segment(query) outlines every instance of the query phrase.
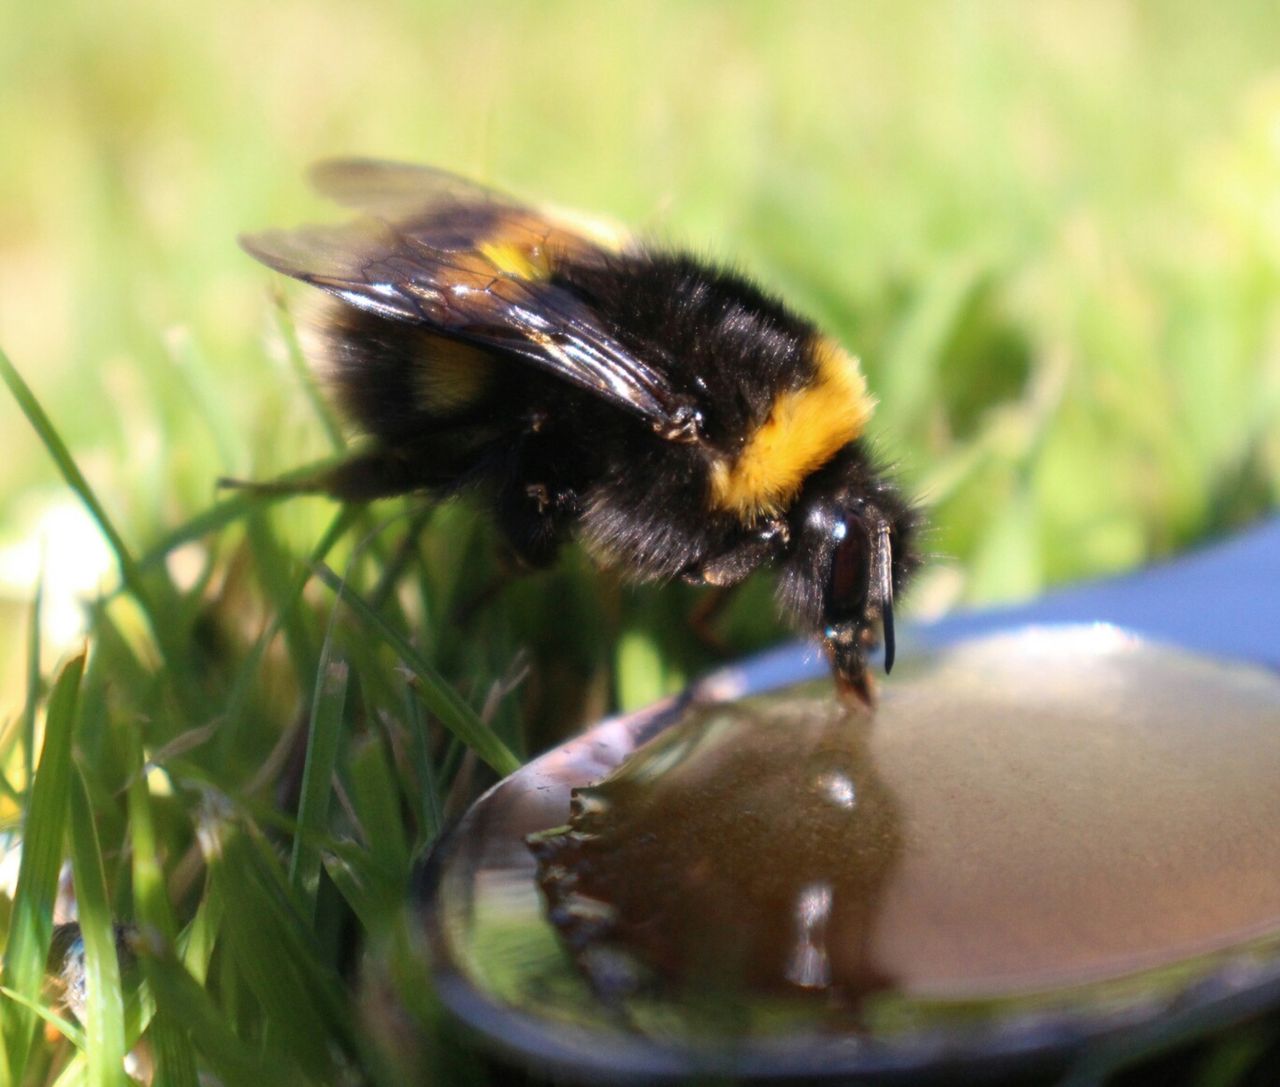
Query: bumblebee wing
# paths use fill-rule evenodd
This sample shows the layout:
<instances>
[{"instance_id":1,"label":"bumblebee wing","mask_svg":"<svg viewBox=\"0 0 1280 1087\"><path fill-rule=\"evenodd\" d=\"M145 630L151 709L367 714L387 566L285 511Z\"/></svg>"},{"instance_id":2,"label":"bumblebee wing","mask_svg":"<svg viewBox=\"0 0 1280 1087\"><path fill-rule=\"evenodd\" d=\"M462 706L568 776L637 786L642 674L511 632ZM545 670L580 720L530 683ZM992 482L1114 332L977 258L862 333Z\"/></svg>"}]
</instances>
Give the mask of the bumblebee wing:
<instances>
[{"instance_id":1,"label":"bumblebee wing","mask_svg":"<svg viewBox=\"0 0 1280 1087\"><path fill-rule=\"evenodd\" d=\"M610 250L571 227L500 194L437 170L347 159L317 167L317 183L323 192L369 213L368 217L344 224L265 232L240 239L249 253L277 271L325 289L351 305L393 319L428 325L447 335L515 355L644 418L663 436L676 440L695 440L697 414L691 402L673 387L664 367L638 357L612 334L587 302L551 278L559 261L604 261Z\"/></svg>"},{"instance_id":2,"label":"bumblebee wing","mask_svg":"<svg viewBox=\"0 0 1280 1087\"><path fill-rule=\"evenodd\" d=\"M350 158L318 161L309 172L309 179L317 192L343 206L394 222L414 219L433 209L438 213L450 205L461 205L474 210L482 207L504 218L508 242L520 240L531 246L549 246L583 260L598 259L606 253L619 253L633 243L631 234L618 224L598 217L542 207L536 211L510 195L455 174L434 167L372 159Z\"/></svg>"},{"instance_id":3,"label":"bumblebee wing","mask_svg":"<svg viewBox=\"0 0 1280 1087\"><path fill-rule=\"evenodd\" d=\"M350 158L323 160L313 165L308 177L317 192L343 206L375 214L420 209L426 204L437 204L447 199L463 202L489 201L511 205L512 201L501 193L459 176L433 167L373 159Z\"/></svg>"}]
</instances>

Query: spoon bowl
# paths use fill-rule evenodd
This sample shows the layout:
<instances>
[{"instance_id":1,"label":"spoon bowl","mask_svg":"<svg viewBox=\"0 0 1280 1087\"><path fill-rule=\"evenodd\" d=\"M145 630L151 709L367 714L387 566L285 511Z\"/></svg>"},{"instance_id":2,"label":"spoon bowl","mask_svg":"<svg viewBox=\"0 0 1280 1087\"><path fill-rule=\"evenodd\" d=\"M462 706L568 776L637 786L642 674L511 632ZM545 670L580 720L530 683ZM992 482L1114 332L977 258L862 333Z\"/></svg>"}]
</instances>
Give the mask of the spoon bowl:
<instances>
[{"instance_id":1,"label":"spoon bowl","mask_svg":"<svg viewBox=\"0 0 1280 1087\"><path fill-rule=\"evenodd\" d=\"M685 698L604 723L507 778L478 801L431 860L420 907L441 997L452 1012L512 1058L578 1081L680 1078L699 1072L761 1078L937 1075L1062 1067L1084 1048L1125 1048L1255 1014L1280 1000L1280 677L1265 669L1215 660L1100 625L1021 629L961 643L903 663L874 715L852 713L832 698L829 681L755 689L735 670L710 678Z\"/></svg>"}]
</instances>

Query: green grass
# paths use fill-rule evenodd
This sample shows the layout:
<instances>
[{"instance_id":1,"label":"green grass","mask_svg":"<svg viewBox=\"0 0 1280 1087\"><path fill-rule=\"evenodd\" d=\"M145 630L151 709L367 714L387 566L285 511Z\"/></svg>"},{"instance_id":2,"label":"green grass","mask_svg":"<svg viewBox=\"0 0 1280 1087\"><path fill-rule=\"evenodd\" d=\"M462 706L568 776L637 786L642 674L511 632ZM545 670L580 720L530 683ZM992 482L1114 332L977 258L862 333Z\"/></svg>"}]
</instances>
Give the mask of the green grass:
<instances>
[{"instance_id":1,"label":"green grass","mask_svg":"<svg viewBox=\"0 0 1280 1087\"><path fill-rule=\"evenodd\" d=\"M874 435L930 509L932 566L907 603L918 613L1033 594L1051 585L1134 567L1235 529L1276 506L1280 493L1280 13L1257 3L715 3L227 3L202 10L138 0L92 5L9 5L0 43L0 367L12 396L0 405L0 819L25 842L16 895L0 899L5 958L0 1083L105 1082L141 1030L171 1083L336 1082L350 1073L387 1085L422 1074L447 1084L475 1074L433 1002L405 905L409 869L480 786L586 721L669 691L714 662L684 622L697 597L683 586L638 590L595 572L575 550L553 571L507 585L465 625L454 618L491 585L501 565L490 527L474 509L394 502L343 511L317 498L276 501L214 489L219 476L270 478L332 459L342 434L304 367L292 325L305 294L274 282L234 246L237 232L329 215L300 181L309 160L341 152L429 161L541 198L602 213L742 265L859 352L879 402ZM62 861L71 861L97 994L81 1030L49 1042L36 1023ZM749 585L716 622L730 653L780 639L766 579ZM1261 1031L1204 1060L1204 1083L1229 1083L1275 1035ZM101 552L104 566L83 639L60 621ZM135 921L137 971L116 987L110 919ZM353 930L368 952L358 966L349 953Z\"/></svg>"}]
</instances>

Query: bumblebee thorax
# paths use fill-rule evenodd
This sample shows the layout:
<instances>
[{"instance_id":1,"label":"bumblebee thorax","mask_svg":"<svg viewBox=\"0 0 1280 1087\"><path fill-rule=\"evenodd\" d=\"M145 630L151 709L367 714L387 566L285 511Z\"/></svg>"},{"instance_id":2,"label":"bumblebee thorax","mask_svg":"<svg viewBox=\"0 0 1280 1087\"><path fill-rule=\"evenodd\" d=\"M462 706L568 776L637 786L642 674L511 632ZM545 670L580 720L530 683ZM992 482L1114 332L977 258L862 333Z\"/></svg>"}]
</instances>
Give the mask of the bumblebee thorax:
<instances>
[{"instance_id":1,"label":"bumblebee thorax","mask_svg":"<svg viewBox=\"0 0 1280 1087\"><path fill-rule=\"evenodd\" d=\"M861 435L875 406L857 360L828 338L818 338L812 346L813 378L805 386L778 392L764 421L746 436L737 452L714 459L709 473L710 503L714 508L731 512L749 523L783 512L796 497L808 476L828 462L836 453Z\"/></svg>"}]
</instances>

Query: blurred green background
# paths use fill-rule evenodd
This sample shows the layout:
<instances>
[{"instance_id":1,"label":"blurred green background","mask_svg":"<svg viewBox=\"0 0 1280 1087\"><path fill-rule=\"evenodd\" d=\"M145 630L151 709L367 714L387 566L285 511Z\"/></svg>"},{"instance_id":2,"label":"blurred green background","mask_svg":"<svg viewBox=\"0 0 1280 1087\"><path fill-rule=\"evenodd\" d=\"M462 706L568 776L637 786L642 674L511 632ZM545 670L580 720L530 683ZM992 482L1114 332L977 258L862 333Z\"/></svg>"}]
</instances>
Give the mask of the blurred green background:
<instances>
[{"instance_id":1,"label":"blurred green background","mask_svg":"<svg viewBox=\"0 0 1280 1087\"><path fill-rule=\"evenodd\" d=\"M98 5L8 5L0 47L0 342L35 388L131 540L146 541L210 498L218 473L268 475L311 457L324 443L293 376L272 361L270 278L236 249L236 232L330 214L307 194L300 173L317 156L358 153L436 163L531 196L603 213L741 265L830 328L862 356L881 403L875 433L932 512L930 547L941 560L913 598L917 612L1033 593L1048 584L1133 566L1244 522L1276 502L1280 471L1280 11L1257 3L796 3L228 3L200 7L118 0ZM12 545L36 532L51 468L10 403L1 404L6 455L0 463L0 543ZM23 600L20 574L5 570L4 592ZM208 399L217 399L223 432L206 425Z\"/></svg>"},{"instance_id":2,"label":"blurred green background","mask_svg":"<svg viewBox=\"0 0 1280 1087\"><path fill-rule=\"evenodd\" d=\"M1036 3L475 2L398 3L109 0L98 4L5 4L0 21L0 345L26 378L134 555L150 556L151 628L120 600L92 613L84 708L73 726L93 802L116 913L133 916L128 880L112 875L131 833L114 801L131 771L108 737L136 725L184 801L159 813L172 858L192 849L198 800L182 781L265 803L306 706L331 645L363 665L359 699L323 703L360 738L337 762L353 821L388 817L369 782L395 767L405 812L421 805L426 780L467 795L459 749L403 707L386 645L325 624L333 597L312 583L299 611L288 588L335 511L326 501L301 499L165 543L166 534L214 506L218 475L269 478L332 450L282 312L302 299L238 251L236 233L335 214L305 191L303 168L318 157L352 153L433 163L556 204L597 212L745 268L860 354L880 403L874 437L929 510L931 564L906 603L917 614L1033 594L1052 584L1134 567L1248 523L1280 498L1280 7L1267 3L1046 0ZM488 586L498 563L482 517L391 502L364 517L362 535L390 521L365 570L344 541L330 559L468 700L519 755L612 706L642 703L715 661L684 623L696 593L627 587L570 552L559 570L506 587L467 624L453 617ZM3 812L21 811L42 674L82 637L76 596L117 585L116 561L12 400L0 398L0 700ZM747 587L716 623L726 654L779 639L767 578ZM410 855L428 846L439 824L425 808L392 858L387 909L399 909ZM43 568L45 656L29 671L27 616ZM259 989L248 966L244 1008L296 1010L298 996ZM534 665L514 698L493 683Z\"/></svg>"}]
</instances>

